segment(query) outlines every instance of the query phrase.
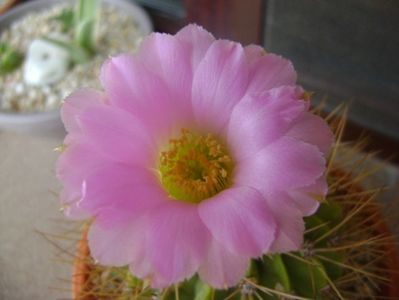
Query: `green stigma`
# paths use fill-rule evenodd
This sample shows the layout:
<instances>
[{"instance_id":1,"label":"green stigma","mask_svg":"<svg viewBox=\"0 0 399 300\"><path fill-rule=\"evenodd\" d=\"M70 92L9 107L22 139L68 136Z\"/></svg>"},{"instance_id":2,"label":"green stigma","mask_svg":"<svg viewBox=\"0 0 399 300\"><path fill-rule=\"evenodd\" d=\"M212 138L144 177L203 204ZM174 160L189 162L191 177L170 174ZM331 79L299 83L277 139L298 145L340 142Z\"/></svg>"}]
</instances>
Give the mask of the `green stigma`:
<instances>
[{"instance_id":1,"label":"green stigma","mask_svg":"<svg viewBox=\"0 0 399 300\"><path fill-rule=\"evenodd\" d=\"M180 138L170 140L167 150L160 153L159 169L161 176L161 182L163 186L172 198L186 202L197 203L209 198L223 190L230 185L233 168L233 162L230 157L224 144L210 134L203 135L194 133L186 129L182 129Z\"/></svg>"}]
</instances>

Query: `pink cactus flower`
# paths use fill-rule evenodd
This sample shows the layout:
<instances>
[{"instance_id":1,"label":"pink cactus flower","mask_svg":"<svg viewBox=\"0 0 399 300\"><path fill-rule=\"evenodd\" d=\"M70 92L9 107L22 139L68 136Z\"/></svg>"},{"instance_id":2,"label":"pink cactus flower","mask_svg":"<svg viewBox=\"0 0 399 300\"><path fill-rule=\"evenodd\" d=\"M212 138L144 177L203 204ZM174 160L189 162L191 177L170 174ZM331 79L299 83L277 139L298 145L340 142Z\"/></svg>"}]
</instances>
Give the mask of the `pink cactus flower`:
<instances>
[{"instance_id":1,"label":"pink cactus flower","mask_svg":"<svg viewBox=\"0 0 399 300\"><path fill-rule=\"evenodd\" d=\"M88 239L92 255L100 264L116 266L129 266L132 273L139 278L148 279L153 287L164 287L198 274L203 281L216 288L224 288L236 285L245 274L251 259L270 253L290 251L300 249L304 233L303 217L313 214L318 208L317 197L323 197L327 191L325 172L326 157L332 142L332 134L325 121L309 112L309 102L304 92L296 83L296 74L291 62L279 56L266 53L261 47L252 45L243 48L239 43L217 39L200 27L190 24L174 35L155 33L144 39L136 55L124 54L111 58L103 65L100 78L104 91L86 90L77 91L65 100L61 113L68 134L64 142L65 148L58 161L57 174L63 185L61 200L67 216L74 219L92 218Z\"/></svg>"}]
</instances>

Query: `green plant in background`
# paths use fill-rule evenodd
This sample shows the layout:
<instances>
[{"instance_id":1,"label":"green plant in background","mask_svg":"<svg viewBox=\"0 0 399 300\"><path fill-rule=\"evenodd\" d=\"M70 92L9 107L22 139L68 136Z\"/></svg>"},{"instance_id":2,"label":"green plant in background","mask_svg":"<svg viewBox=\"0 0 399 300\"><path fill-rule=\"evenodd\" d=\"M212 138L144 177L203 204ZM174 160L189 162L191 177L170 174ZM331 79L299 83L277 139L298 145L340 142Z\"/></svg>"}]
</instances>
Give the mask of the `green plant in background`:
<instances>
[{"instance_id":1,"label":"green plant in background","mask_svg":"<svg viewBox=\"0 0 399 300\"><path fill-rule=\"evenodd\" d=\"M74 10L72 9L67 8L63 10L62 11L62 12L56 16L51 18L50 20L53 20L58 22L61 24L63 32L67 32L71 30L72 30L74 23Z\"/></svg>"},{"instance_id":2,"label":"green plant in background","mask_svg":"<svg viewBox=\"0 0 399 300\"><path fill-rule=\"evenodd\" d=\"M95 38L95 34L97 19L99 12L99 7L100 3L99 0L77 0L75 9L65 9L57 16L52 19L61 23L64 32L73 32L73 39L70 41L66 41L50 37L46 37L45 40L49 41L67 50L70 54L73 63L85 63L93 57L96 51Z\"/></svg>"},{"instance_id":3,"label":"green plant in background","mask_svg":"<svg viewBox=\"0 0 399 300\"><path fill-rule=\"evenodd\" d=\"M4 75L5 74L10 73L19 67L23 60L23 55L14 49L8 44L4 42L0 42L0 75Z\"/></svg>"},{"instance_id":4,"label":"green plant in background","mask_svg":"<svg viewBox=\"0 0 399 300\"><path fill-rule=\"evenodd\" d=\"M91 53L95 53L95 28L98 14L99 0L78 0L75 12L75 19L74 30L75 36L74 36L76 44L77 44Z\"/></svg>"}]
</instances>

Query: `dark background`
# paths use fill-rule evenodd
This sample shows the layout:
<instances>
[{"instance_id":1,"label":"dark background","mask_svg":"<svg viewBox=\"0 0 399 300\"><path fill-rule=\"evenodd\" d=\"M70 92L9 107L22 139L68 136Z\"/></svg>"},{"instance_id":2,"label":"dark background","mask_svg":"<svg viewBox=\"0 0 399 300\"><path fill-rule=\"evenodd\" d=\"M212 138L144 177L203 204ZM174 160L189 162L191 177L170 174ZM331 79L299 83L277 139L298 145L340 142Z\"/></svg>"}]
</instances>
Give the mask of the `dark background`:
<instances>
[{"instance_id":1,"label":"dark background","mask_svg":"<svg viewBox=\"0 0 399 300\"><path fill-rule=\"evenodd\" d=\"M345 139L355 139L364 132L372 138L368 150L381 150L380 156L393 158L394 162L399 163L399 0L135 0L150 13L157 31L172 33L191 21L203 26L219 38L229 38L245 44L254 43L264 45L267 51L280 54L292 60L299 74L299 81L307 90L314 91L314 104L326 97L327 101L326 112L330 111L341 103L350 103L349 123Z\"/></svg>"},{"instance_id":2,"label":"dark background","mask_svg":"<svg viewBox=\"0 0 399 300\"><path fill-rule=\"evenodd\" d=\"M138 0L141 4L149 8L154 18L158 30L172 32L188 22L196 22L214 33L217 37L234 39L246 44L255 43L264 45L268 51L278 53L292 60L299 74L299 82L307 89L315 92L314 104L323 98L327 99L326 111L330 111L342 102L350 104L349 122L345 139L353 139L365 133L370 137L371 142L368 150L381 150L380 156L393 158L394 162L399 163L399 0L210 0Z\"/></svg>"}]
</instances>

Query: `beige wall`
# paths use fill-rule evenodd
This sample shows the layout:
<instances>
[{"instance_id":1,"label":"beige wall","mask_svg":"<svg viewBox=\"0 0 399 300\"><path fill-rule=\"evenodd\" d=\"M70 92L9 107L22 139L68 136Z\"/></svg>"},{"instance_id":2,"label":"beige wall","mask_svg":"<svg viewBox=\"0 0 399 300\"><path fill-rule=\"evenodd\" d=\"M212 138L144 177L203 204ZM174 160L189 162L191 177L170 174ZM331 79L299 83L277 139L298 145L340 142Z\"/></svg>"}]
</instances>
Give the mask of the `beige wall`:
<instances>
[{"instance_id":1,"label":"beige wall","mask_svg":"<svg viewBox=\"0 0 399 300\"><path fill-rule=\"evenodd\" d=\"M68 297L68 293L62 293L51 288L68 287L56 278L69 278L70 266L54 262L56 251L54 247L36 232L36 230L53 233L57 233L57 227L60 223L53 219L62 219L57 198L53 193L60 190L54 175L54 163L58 154L53 152L53 148L61 143L61 139L51 139L37 138L2 132L0 132L0 299L8 300L41 299L59 299Z\"/></svg>"}]
</instances>

